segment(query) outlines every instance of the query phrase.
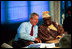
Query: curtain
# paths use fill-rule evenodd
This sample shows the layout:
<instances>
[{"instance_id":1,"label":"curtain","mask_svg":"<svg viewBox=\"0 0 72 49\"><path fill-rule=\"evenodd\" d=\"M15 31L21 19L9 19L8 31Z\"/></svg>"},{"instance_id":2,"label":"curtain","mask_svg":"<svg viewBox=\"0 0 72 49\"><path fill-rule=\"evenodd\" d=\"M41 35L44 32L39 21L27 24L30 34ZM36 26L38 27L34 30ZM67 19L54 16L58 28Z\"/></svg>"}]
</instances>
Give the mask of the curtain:
<instances>
[{"instance_id":1,"label":"curtain","mask_svg":"<svg viewBox=\"0 0 72 49\"><path fill-rule=\"evenodd\" d=\"M60 1L49 1L50 10L50 14L52 18L52 21L54 21L60 24Z\"/></svg>"}]
</instances>

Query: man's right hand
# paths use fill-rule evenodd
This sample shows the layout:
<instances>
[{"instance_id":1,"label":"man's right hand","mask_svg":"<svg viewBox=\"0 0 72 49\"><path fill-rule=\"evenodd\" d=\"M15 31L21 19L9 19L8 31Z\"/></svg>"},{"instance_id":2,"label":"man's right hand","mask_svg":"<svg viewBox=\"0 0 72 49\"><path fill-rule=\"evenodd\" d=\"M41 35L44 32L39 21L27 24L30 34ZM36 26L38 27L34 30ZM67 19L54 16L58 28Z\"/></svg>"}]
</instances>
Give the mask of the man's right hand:
<instances>
[{"instance_id":1,"label":"man's right hand","mask_svg":"<svg viewBox=\"0 0 72 49\"><path fill-rule=\"evenodd\" d=\"M35 38L34 42L35 41L38 43L42 42L41 41L39 38Z\"/></svg>"}]
</instances>

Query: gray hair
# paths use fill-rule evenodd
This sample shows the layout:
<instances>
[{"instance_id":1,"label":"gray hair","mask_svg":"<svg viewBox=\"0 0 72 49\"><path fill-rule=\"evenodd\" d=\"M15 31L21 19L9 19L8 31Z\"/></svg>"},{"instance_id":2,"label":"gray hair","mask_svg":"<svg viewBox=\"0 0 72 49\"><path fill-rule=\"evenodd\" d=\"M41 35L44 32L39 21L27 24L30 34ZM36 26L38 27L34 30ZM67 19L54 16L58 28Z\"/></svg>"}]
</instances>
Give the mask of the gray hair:
<instances>
[{"instance_id":1,"label":"gray hair","mask_svg":"<svg viewBox=\"0 0 72 49\"><path fill-rule=\"evenodd\" d=\"M32 13L30 16L31 20L34 16L35 15L40 16L36 13Z\"/></svg>"}]
</instances>

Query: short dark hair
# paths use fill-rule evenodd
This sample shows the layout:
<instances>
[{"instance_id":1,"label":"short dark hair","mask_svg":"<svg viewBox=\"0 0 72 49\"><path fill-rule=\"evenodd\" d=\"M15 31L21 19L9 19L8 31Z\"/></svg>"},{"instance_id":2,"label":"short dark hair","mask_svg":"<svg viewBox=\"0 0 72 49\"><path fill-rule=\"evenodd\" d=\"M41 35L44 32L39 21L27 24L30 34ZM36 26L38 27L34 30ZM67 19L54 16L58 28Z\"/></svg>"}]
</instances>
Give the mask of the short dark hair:
<instances>
[{"instance_id":1,"label":"short dark hair","mask_svg":"<svg viewBox=\"0 0 72 49\"><path fill-rule=\"evenodd\" d=\"M32 13L30 16L31 19L32 17L33 19L34 15L40 16L36 13Z\"/></svg>"},{"instance_id":2,"label":"short dark hair","mask_svg":"<svg viewBox=\"0 0 72 49\"><path fill-rule=\"evenodd\" d=\"M60 39L59 44L60 48L71 48L71 35L66 35Z\"/></svg>"}]
</instances>

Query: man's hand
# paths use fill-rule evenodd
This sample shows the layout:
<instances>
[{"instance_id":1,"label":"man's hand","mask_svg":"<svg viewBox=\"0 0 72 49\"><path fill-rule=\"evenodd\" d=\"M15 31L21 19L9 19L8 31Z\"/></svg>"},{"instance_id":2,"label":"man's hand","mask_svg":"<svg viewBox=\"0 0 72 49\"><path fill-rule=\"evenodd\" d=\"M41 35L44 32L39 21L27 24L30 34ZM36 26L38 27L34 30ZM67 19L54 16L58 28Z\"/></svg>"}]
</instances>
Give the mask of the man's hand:
<instances>
[{"instance_id":1,"label":"man's hand","mask_svg":"<svg viewBox=\"0 0 72 49\"><path fill-rule=\"evenodd\" d=\"M31 44L33 44L33 42L28 42Z\"/></svg>"},{"instance_id":2,"label":"man's hand","mask_svg":"<svg viewBox=\"0 0 72 49\"><path fill-rule=\"evenodd\" d=\"M39 38L35 38L34 42L35 40L37 43L41 43L41 40Z\"/></svg>"},{"instance_id":3,"label":"man's hand","mask_svg":"<svg viewBox=\"0 0 72 49\"><path fill-rule=\"evenodd\" d=\"M59 35L55 38L59 39L63 37L62 36Z\"/></svg>"}]
</instances>

